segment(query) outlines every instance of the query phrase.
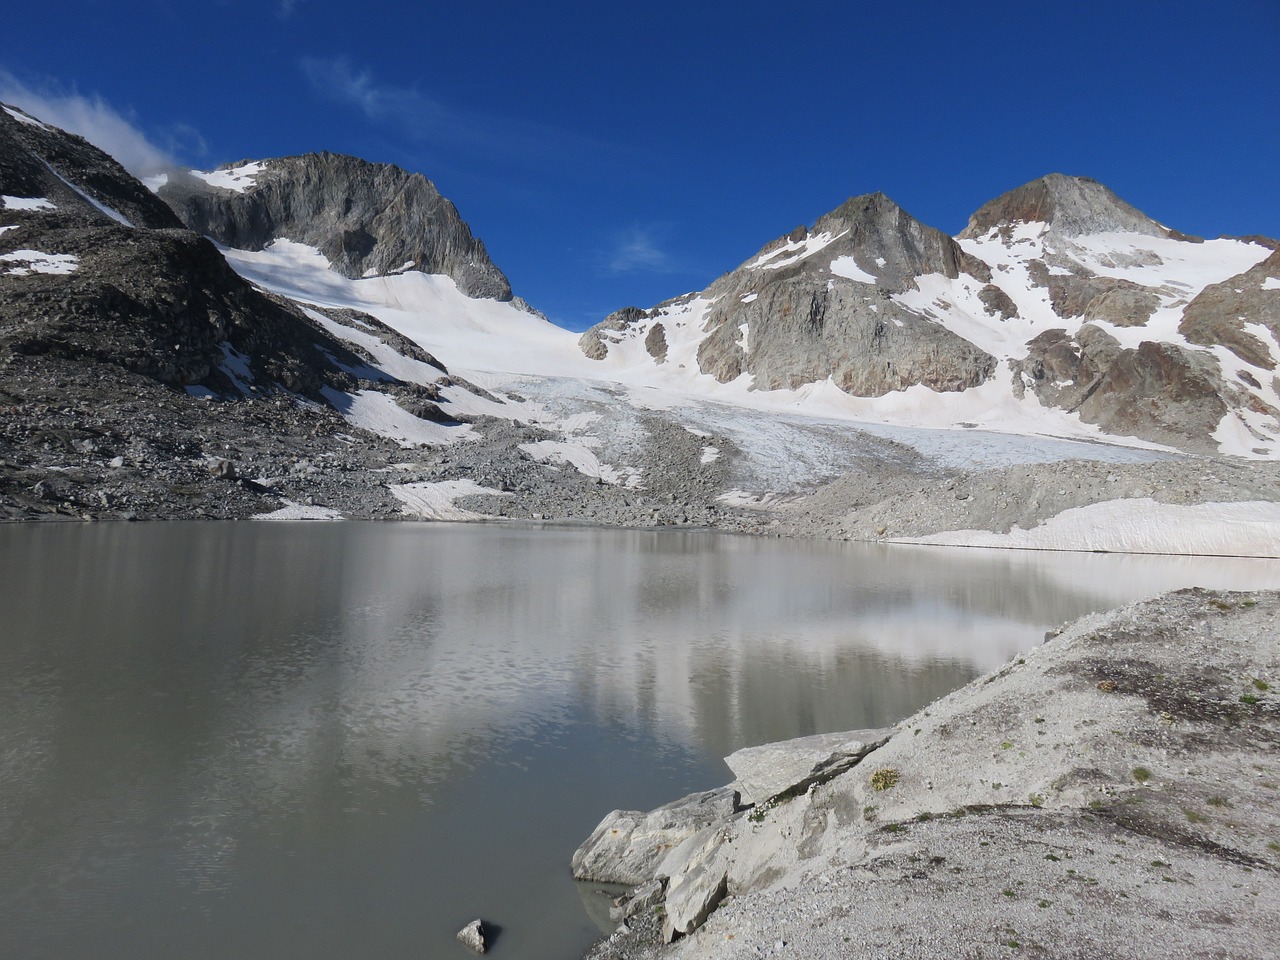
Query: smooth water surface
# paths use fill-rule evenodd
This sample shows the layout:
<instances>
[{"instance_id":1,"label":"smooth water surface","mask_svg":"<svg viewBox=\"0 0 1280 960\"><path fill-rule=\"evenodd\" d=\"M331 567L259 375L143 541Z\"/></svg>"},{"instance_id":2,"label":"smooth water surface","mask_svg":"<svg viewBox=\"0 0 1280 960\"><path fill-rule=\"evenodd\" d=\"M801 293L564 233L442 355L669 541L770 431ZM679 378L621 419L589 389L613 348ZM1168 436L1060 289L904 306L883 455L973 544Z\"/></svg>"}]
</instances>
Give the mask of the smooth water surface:
<instances>
[{"instance_id":1,"label":"smooth water surface","mask_svg":"<svg viewBox=\"0 0 1280 960\"><path fill-rule=\"evenodd\" d=\"M572 851L609 809L649 807L731 779L720 758L741 746L824 731L888 725L1041 639L1046 628L1091 611L1181 585L1280 586L1280 573L1264 562L1021 553L766 540L693 533L402 524L177 524L0 526L0 955L10 960L430 958L466 955L452 934L476 915L502 927L494 957L569 960L598 936L566 869Z\"/></svg>"}]
</instances>

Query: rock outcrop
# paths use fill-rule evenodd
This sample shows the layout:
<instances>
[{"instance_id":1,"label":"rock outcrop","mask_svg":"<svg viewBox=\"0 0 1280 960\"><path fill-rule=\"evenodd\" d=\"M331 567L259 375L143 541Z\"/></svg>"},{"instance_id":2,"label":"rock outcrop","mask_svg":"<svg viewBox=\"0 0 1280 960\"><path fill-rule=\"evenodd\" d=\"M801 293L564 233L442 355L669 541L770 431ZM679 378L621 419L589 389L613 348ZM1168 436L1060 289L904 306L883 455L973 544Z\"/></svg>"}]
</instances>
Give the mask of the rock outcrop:
<instances>
[{"instance_id":1,"label":"rock outcrop","mask_svg":"<svg viewBox=\"0 0 1280 960\"><path fill-rule=\"evenodd\" d=\"M1271 748L1280 732L1275 700L1280 594L1219 593L1194 588L1077 621L1008 664L900 722L887 740L842 773L743 812L699 834L667 883L664 923L633 923L588 954L599 958L726 958L782 949L796 956L875 956L884 942L913 945L915 955L941 958L1014 949L1047 956L1148 957L1152 940L1190 946L1178 956L1266 953L1280 926L1277 768ZM1249 923L1223 922L1243 907ZM785 756L786 743L767 748Z\"/></svg>"},{"instance_id":2,"label":"rock outcrop","mask_svg":"<svg viewBox=\"0 0 1280 960\"><path fill-rule=\"evenodd\" d=\"M281 238L317 247L335 270L350 278L414 271L449 276L467 297L512 300L511 285L452 205L426 177L393 166L325 152L230 165L212 173L174 172L158 192L190 229L235 249L258 250Z\"/></svg>"}]
</instances>

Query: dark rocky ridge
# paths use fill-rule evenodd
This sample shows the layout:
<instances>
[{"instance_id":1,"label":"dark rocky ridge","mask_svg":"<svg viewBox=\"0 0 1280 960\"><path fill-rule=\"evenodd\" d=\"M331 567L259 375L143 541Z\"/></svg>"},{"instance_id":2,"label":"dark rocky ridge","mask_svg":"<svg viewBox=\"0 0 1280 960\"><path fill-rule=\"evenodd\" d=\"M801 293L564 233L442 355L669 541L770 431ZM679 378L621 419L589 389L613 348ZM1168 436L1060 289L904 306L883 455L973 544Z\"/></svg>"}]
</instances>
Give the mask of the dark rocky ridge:
<instances>
[{"instance_id":1,"label":"dark rocky ridge","mask_svg":"<svg viewBox=\"0 0 1280 960\"><path fill-rule=\"evenodd\" d=\"M511 301L511 285L452 205L426 177L393 166L325 152L262 161L263 168L241 192L211 185L187 173L173 173L158 192L189 228L230 248L260 250L276 239L283 238L319 248L335 270L350 278L390 274L409 269L452 277L465 296Z\"/></svg>"}]
</instances>

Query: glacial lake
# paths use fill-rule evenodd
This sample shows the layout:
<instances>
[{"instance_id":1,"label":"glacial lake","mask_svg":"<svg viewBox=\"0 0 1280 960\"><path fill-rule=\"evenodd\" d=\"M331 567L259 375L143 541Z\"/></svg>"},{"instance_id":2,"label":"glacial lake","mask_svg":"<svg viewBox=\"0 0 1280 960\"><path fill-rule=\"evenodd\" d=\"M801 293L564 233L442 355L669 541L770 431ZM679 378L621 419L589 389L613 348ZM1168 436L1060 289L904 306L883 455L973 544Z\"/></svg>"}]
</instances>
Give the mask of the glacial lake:
<instances>
[{"instance_id":1,"label":"glacial lake","mask_svg":"<svg viewBox=\"0 0 1280 960\"><path fill-rule=\"evenodd\" d=\"M721 758L742 746L819 732L888 725L1042 640L1045 630L1073 617L1179 586L1280 587L1280 565L1263 561L1027 553L770 540L700 533L430 524L169 523L0 525L0 955L8 960L230 960L466 958L453 933L478 915L502 928L491 955L512 960L572 960L599 935L567 870L572 851L611 808L648 808L732 779Z\"/></svg>"}]
</instances>

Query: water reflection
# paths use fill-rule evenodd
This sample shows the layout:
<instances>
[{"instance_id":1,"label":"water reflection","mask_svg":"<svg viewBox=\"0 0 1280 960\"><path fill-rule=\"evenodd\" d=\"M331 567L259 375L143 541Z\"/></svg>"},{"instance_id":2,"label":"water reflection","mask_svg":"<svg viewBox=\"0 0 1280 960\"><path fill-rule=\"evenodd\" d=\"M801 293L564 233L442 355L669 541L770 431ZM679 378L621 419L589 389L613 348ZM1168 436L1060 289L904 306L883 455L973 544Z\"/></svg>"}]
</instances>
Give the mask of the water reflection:
<instances>
[{"instance_id":1,"label":"water reflection","mask_svg":"<svg viewBox=\"0 0 1280 960\"><path fill-rule=\"evenodd\" d=\"M995 666L1063 620L1178 585L1274 586L1280 577L1264 562L1012 553L769 541L697 534L398 525L157 524L0 527L0 891L0 955L8 957L303 957L433 955L452 949L452 931L480 912L507 928L496 952L511 957L572 957L593 935L564 869L573 847L612 806L648 806L728 779L718 758L743 745L822 731L887 724Z\"/></svg>"}]
</instances>

